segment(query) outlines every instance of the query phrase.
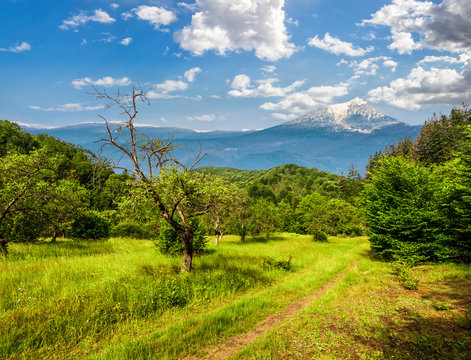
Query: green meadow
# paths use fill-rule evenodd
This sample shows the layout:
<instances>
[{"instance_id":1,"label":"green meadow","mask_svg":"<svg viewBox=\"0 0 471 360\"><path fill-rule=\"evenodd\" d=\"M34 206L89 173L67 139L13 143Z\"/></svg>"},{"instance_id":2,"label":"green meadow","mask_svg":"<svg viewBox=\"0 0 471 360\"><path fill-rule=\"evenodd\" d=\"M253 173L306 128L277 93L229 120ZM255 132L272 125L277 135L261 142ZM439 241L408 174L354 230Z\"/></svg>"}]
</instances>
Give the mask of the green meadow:
<instances>
[{"instance_id":1,"label":"green meadow","mask_svg":"<svg viewBox=\"0 0 471 360\"><path fill-rule=\"evenodd\" d=\"M195 258L193 272L180 274L180 257L162 256L152 241L121 238L86 242L62 240L55 243L11 244L9 257L0 263L0 357L10 359L52 359L75 358L106 359L204 359L216 345L223 344L232 337L251 331L272 314L280 314L281 322L243 346L233 349L231 357L272 359L285 358L403 358L466 358L471 355L470 338L471 315L469 311L471 282L469 267L457 265L420 266L411 270L419 282L418 290L407 290L393 272L390 264L370 259L367 237L346 238L332 237L325 243L313 242L311 236L281 233L269 238L249 237L244 245L237 236L226 236L218 247L210 246L207 252ZM306 307L285 319L282 314L291 303L317 291L325 284L329 284L323 293ZM404 343L405 347L395 348L397 341Z\"/></svg>"}]
</instances>

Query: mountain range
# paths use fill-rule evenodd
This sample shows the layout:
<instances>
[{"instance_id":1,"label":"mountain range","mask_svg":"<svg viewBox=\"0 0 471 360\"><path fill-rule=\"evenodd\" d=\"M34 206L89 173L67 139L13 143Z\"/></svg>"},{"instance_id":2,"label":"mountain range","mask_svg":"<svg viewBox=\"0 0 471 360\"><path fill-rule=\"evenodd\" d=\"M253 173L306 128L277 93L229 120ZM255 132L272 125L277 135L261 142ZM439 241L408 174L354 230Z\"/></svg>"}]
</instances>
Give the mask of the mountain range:
<instances>
[{"instance_id":1,"label":"mountain range","mask_svg":"<svg viewBox=\"0 0 471 360\"><path fill-rule=\"evenodd\" d=\"M249 170L261 170L288 163L293 163L307 167L315 167L321 170L337 173L347 172L351 165L363 173L370 155L390 144L396 144L400 138L411 137L416 139L421 127L408 125L382 113L359 97L345 103L324 106L294 120L267 129L252 131L216 131L204 132L173 127L139 126L138 131L148 137L157 137L164 140L171 139L176 143L181 145L176 155L186 160L190 160L194 153L202 152L207 154L198 166L210 166L231 167ZM95 142L107 135L104 123L86 123L77 125L54 128L34 128L23 125L25 130L35 134L46 133L98 153L102 144ZM104 147L103 155L118 161L121 155L109 147ZM118 123L111 126L119 127Z\"/></svg>"}]
</instances>

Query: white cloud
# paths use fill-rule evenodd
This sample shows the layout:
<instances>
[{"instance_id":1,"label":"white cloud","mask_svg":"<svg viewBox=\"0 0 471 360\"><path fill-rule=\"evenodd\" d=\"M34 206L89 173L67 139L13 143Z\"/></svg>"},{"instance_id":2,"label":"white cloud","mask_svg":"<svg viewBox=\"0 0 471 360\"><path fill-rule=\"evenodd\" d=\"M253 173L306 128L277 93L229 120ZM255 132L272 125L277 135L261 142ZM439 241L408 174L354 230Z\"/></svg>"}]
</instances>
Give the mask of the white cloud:
<instances>
[{"instance_id":1,"label":"white cloud","mask_svg":"<svg viewBox=\"0 0 471 360\"><path fill-rule=\"evenodd\" d=\"M261 71L269 73L271 73L275 72L276 68L276 66L272 65L266 65L261 68Z\"/></svg>"},{"instance_id":2,"label":"white cloud","mask_svg":"<svg viewBox=\"0 0 471 360\"><path fill-rule=\"evenodd\" d=\"M196 74L202 71L199 67L195 67L189 70L185 71L184 75L185 79L187 79L188 82L193 82L195 79Z\"/></svg>"},{"instance_id":3,"label":"white cloud","mask_svg":"<svg viewBox=\"0 0 471 360\"><path fill-rule=\"evenodd\" d=\"M191 25L187 26L174 34L175 41L179 42L182 48L196 55L202 55L205 51L214 50L220 55L224 55L228 52L240 50L249 51L254 50L257 57L264 60L276 61L282 58L288 58L295 52L296 48L294 44L290 43L285 24L284 0L197 0L198 11L192 17Z\"/></svg>"},{"instance_id":4,"label":"white cloud","mask_svg":"<svg viewBox=\"0 0 471 360\"><path fill-rule=\"evenodd\" d=\"M379 87L368 92L370 100L376 102L382 101L397 107L411 110L420 108L425 105L438 104L442 104L457 105L463 102L469 102L471 99L471 64L466 62L461 72L448 68L439 68L433 67L427 70L420 66L413 68L406 78L399 78L394 80L387 86Z\"/></svg>"},{"instance_id":5,"label":"white cloud","mask_svg":"<svg viewBox=\"0 0 471 360\"><path fill-rule=\"evenodd\" d=\"M457 64L461 63L465 64L471 60L471 56L467 54L462 54L457 58L449 56L427 56L423 59L418 62L418 65L426 64L428 63L443 62L453 64Z\"/></svg>"},{"instance_id":6,"label":"white cloud","mask_svg":"<svg viewBox=\"0 0 471 360\"><path fill-rule=\"evenodd\" d=\"M272 85L280 81L276 78L263 79L255 81L256 85L252 85L250 77L244 74L240 74L235 76L231 84L232 91L231 89L227 94L234 97L281 97L285 96L300 86L304 84L304 80L294 82L290 85L283 88Z\"/></svg>"},{"instance_id":7,"label":"white cloud","mask_svg":"<svg viewBox=\"0 0 471 360\"><path fill-rule=\"evenodd\" d=\"M198 9L198 5L197 3L193 3L189 4L184 2L179 2L178 1L177 6L182 7L193 12L194 12Z\"/></svg>"},{"instance_id":8,"label":"white cloud","mask_svg":"<svg viewBox=\"0 0 471 360\"><path fill-rule=\"evenodd\" d=\"M374 50L374 47L370 46L368 48L364 49L360 47L354 47L352 43L346 42L339 39L340 38L333 37L327 32L321 40L317 35L313 38L309 39L308 45L319 48L328 52L338 55L342 54L354 57L363 56L368 53Z\"/></svg>"},{"instance_id":9,"label":"white cloud","mask_svg":"<svg viewBox=\"0 0 471 360\"><path fill-rule=\"evenodd\" d=\"M122 14L123 18L127 20L135 15L139 19L147 21L154 26L154 29L159 30L162 25L166 26L173 22L177 20L176 14L161 7L142 5L136 8L135 8L128 12Z\"/></svg>"},{"instance_id":10,"label":"white cloud","mask_svg":"<svg viewBox=\"0 0 471 360\"><path fill-rule=\"evenodd\" d=\"M85 11L80 13L80 14L72 16L72 17L66 20L63 20L62 24L58 27L62 30L67 30L71 28L75 28L86 23L90 21L95 22L104 23L108 24L116 21L111 17L104 11L100 9L95 10L93 15L86 15Z\"/></svg>"},{"instance_id":11,"label":"white cloud","mask_svg":"<svg viewBox=\"0 0 471 360\"><path fill-rule=\"evenodd\" d=\"M43 108L38 106L30 105L29 108L34 110L47 111L69 112L77 112L95 110L103 109L104 107L103 105L89 106L87 106L81 103L70 103L68 104L61 105L57 107L55 107Z\"/></svg>"},{"instance_id":12,"label":"white cloud","mask_svg":"<svg viewBox=\"0 0 471 360\"><path fill-rule=\"evenodd\" d=\"M361 25L378 25L390 27L393 42L388 47L402 54L410 54L413 50L425 48L455 52L471 52L471 2L467 0L444 0L438 4L430 1L408 0L393 0L392 4L384 6L367 20L363 20ZM415 41L413 34L417 34Z\"/></svg>"},{"instance_id":13,"label":"white cloud","mask_svg":"<svg viewBox=\"0 0 471 360\"><path fill-rule=\"evenodd\" d=\"M71 82L75 88L80 89L85 86L89 85L98 86L108 87L115 86L127 86L131 84L131 81L126 77L119 79L115 79L111 76L107 76L100 79L94 80L87 77L79 79L76 79Z\"/></svg>"},{"instance_id":14,"label":"white cloud","mask_svg":"<svg viewBox=\"0 0 471 360\"><path fill-rule=\"evenodd\" d=\"M26 42L21 42L23 43L13 46L8 47L10 48L0 48L0 51L7 52L12 52L17 53L31 50L31 45Z\"/></svg>"},{"instance_id":15,"label":"white cloud","mask_svg":"<svg viewBox=\"0 0 471 360\"><path fill-rule=\"evenodd\" d=\"M125 46L127 46L131 43L132 39L131 37L128 37L123 39L120 41L120 45L121 44Z\"/></svg>"},{"instance_id":16,"label":"white cloud","mask_svg":"<svg viewBox=\"0 0 471 360\"><path fill-rule=\"evenodd\" d=\"M349 84L347 83L341 83L334 86L322 86L312 87L305 91L291 93L286 96L280 101L276 103L268 102L261 105L260 108L271 111L281 111L297 115L301 115L324 103L330 103L336 97L347 95Z\"/></svg>"},{"instance_id":17,"label":"white cloud","mask_svg":"<svg viewBox=\"0 0 471 360\"><path fill-rule=\"evenodd\" d=\"M356 76L373 76L377 75L377 72L380 68L380 64L384 67L389 67L391 70L391 72L395 72L398 65L398 63L389 57L383 56L377 57L367 58L360 61L354 61L356 60L349 61L342 59L337 65L345 64L353 69Z\"/></svg>"},{"instance_id":18,"label":"white cloud","mask_svg":"<svg viewBox=\"0 0 471 360\"><path fill-rule=\"evenodd\" d=\"M115 9L119 8L119 4L115 3L113 3L109 6L114 9Z\"/></svg>"},{"instance_id":19,"label":"white cloud","mask_svg":"<svg viewBox=\"0 0 471 360\"><path fill-rule=\"evenodd\" d=\"M272 113L271 115L276 118L280 119L284 121L288 121L293 120L299 117L298 115L294 114L290 114L276 113Z\"/></svg>"},{"instance_id":20,"label":"white cloud","mask_svg":"<svg viewBox=\"0 0 471 360\"><path fill-rule=\"evenodd\" d=\"M167 80L157 85L156 84L156 88L165 92L169 92L180 91L186 90L188 87L188 83L184 82L180 80Z\"/></svg>"},{"instance_id":21,"label":"white cloud","mask_svg":"<svg viewBox=\"0 0 471 360\"><path fill-rule=\"evenodd\" d=\"M221 96L217 95L211 95L210 98L215 99L221 99Z\"/></svg>"},{"instance_id":22,"label":"white cloud","mask_svg":"<svg viewBox=\"0 0 471 360\"><path fill-rule=\"evenodd\" d=\"M214 114L202 114L204 115L194 116L190 116L186 118L187 120L191 121L195 121L210 122L218 120L222 120L226 119L222 116L218 116Z\"/></svg>"}]
</instances>

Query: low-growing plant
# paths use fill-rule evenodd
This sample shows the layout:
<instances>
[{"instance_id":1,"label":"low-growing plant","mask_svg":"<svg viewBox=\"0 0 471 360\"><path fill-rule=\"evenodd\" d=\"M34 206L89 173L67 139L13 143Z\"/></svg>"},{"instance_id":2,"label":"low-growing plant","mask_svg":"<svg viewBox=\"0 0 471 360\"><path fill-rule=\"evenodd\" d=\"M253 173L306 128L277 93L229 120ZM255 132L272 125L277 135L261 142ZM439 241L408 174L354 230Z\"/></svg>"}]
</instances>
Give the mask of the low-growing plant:
<instances>
[{"instance_id":1,"label":"low-growing plant","mask_svg":"<svg viewBox=\"0 0 471 360\"><path fill-rule=\"evenodd\" d=\"M397 275L398 278L401 283L404 287L405 288L409 290L416 290L418 289L419 279L414 278L410 269L410 265L406 263L398 261L393 264L393 271L395 275Z\"/></svg>"},{"instance_id":2,"label":"low-growing plant","mask_svg":"<svg viewBox=\"0 0 471 360\"><path fill-rule=\"evenodd\" d=\"M274 259L270 257L264 257L262 266L265 270L278 269L279 269L287 271L291 270L291 264L292 256L290 255L288 260L276 259Z\"/></svg>"}]
</instances>

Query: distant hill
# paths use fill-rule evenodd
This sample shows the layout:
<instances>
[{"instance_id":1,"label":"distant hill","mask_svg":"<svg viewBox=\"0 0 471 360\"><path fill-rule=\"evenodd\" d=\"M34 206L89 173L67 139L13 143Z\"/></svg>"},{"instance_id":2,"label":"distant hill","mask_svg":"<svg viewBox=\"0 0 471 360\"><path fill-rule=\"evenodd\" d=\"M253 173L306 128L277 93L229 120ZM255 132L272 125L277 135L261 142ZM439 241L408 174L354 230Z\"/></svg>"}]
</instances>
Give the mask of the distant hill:
<instances>
[{"instance_id":1,"label":"distant hill","mask_svg":"<svg viewBox=\"0 0 471 360\"><path fill-rule=\"evenodd\" d=\"M222 131L200 132L187 129L164 127L141 126L137 130L149 137L158 137L164 139L172 139L181 146L178 150L178 156L189 159L193 153L201 151L208 154L199 165L206 166L230 167L249 170L257 170L268 169L279 165L291 163L310 168L315 167L321 170L337 173L347 172L351 165L363 173L370 155L390 144L395 144L400 138L409 137L416 138L422 126L410 126L381 113L365 101L357 98L347 103L326 106L303 116L296 120L262 130L246 132L242 131ZM96 123L77 125L51 129L24 128L31 133L46 133L88 149L94 152L99 152L101 144L95 142L106 135L104 124ZM119 161L120 155L110 148L105 148L103 155Z\"/></svg>"}]
</instances>

